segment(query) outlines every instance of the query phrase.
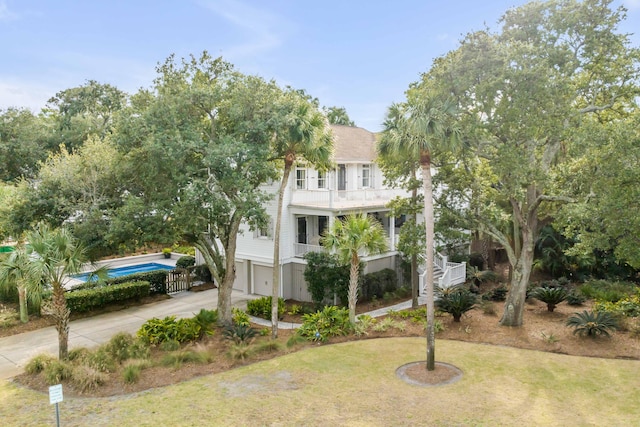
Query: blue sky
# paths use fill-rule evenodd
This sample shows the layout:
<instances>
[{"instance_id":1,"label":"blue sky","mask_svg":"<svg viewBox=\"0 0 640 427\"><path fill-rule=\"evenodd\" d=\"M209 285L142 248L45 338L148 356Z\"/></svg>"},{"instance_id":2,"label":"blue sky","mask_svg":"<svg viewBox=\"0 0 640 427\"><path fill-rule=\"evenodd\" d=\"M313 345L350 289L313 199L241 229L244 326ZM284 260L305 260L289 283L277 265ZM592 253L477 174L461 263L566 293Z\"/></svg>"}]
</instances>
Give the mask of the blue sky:
<instances>
[{"instance_id":1,"label":"blue sky","mask_svg":"<svg viewBox=\"0 0 640 427\"><path fill-rule=\"evenodd\" d=\"M132 94L140 87L150 87L155 76L155 65L174 53L178 58L207 51L234 64L239 71L276 80L279 84L305 89L325 106L343 106L357 125L373 131L379 130L387 108L393 102L402 100L408 85L429 69L433 59L455 48L463 34L488 26L495 28L499 17L510 7L525 4L526 0L395 0L329 0L314 2L303 0L54 0L0 0L0 109L12 106L38 110L58 91L81 85L90 79L111 84ZM622 27L624 32L640 32L640 0L615 0L614 5L624 4L628 9L628 17ZM631 40L640 47L640 36L634 35Z\"/></svg>"}]
</instances>

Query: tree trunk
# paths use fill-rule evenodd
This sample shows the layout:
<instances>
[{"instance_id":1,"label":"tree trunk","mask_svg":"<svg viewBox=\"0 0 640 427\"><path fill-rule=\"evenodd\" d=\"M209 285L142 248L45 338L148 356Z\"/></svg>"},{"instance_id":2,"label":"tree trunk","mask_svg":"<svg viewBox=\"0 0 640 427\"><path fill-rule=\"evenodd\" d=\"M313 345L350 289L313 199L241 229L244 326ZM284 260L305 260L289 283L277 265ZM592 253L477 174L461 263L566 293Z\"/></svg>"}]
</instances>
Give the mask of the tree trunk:
<instances>
[{"instance_id":1,"label":"tree trunk","mask_svg":"<svg viewBox=\"0 0 640 427\"><path fill-rule=\"evenodd\" d=\"M522 227L522 248L516 264L512 269L510 289L505 302L504 311L500 323L503 326L523 326L523 319L524 307L526 296L526 292L529 282L534 256L534 237L530 227Z\"/></svg>"},{"instance_id":2,"label":"tree trunk","mask_svg":"<svg viewBox=\"0 0 640 427\"><path fill-rule=\"evenodd\" d=\"M433 204L432 181L430 169L430 153L427 151L423 151L420 158L424 191L424 206L426 241L426 277L427 283L426 287L427 307L427 355L426 366L428 371L435 370L435 334L434 323L435 319L434 314L434 219Z\"/></svg>"},{"instance_id":3,"label":"tree trunk","mask_svg":"<svg viewBox=\"0 0 640 427\"><path fill-rule=\"evenodd\" d=\"M52 304L52 313L56 323L55 326L58 333L59 349L59 360L66 360L68 356L68 350L69 320L70 311L67 307L62 285L58 283L53 283Z\"/></svg>"},{"instance_id":4,"label":"tree trunk","mask_svg":"<svg viewBox=\"0 0 640 427\"><path fill-rule=\"evenodd\" d=\"M278 194L278 200L274 238L273 268L271 320L272 324L272 338L275 339L278 337L278 306L280 287L280 242L281 226L284 192L288 179L293 161L286 157L283 175Z\"/></svg>"},{"instance_id":5,"label":"tree trunk","mask_svg":"<svg viewBox=\"0 0 640 427\"><path fill-rule=\"evenodd\" d=\"M350 277L348 293L348 297L349 319L351 324L354 325L356 320L355 314L357 299L358 289L358 285L360 262L357 253L353 253L351 260L350 273Z\"/></svg>"},{"instance_id":6,"label":"tree trunk","mask_svg":"<svg viewBox=\"0 0 640 427\"><path fill-rule=\"evenodd\" d=\"M26 289L22 286L18 286L19 307L20 317L20 321L23 323L27 323L29 319L28 317L28 313L26 295Z\"/></svg>"},{"instance_id":7,"label":"tree trunk","mask_svg":"<svg viewBox=\"0 0 640 427\"><path fill-rule=\"evenodd\" d=\"M230 324L233 320L232 313L232 306L231 297L233 285L236 277L235 262L235 258L237 238L240 223L240 219L233 217L230 229L230 233L227 237L227 244L224 248L225 256L225 270L221 282L218 287L218 302L217 306L218 312L218 325Z\"/></svg>"},{"instance_id":8,"label":"tree trunk","mask_svg":"<svg viewBox=\"0 0 640 427\"><path fill-rule=\"evenodd\" d=\"M419 283L418 266L417 255L414 253L411 258L411 280L412 302L412 308L417 310L418 306ZM415 206L417 199L417 190L415 187L412 191L412 206ZM413 218L414 224L417 224L417 213L413 212ZM415 176L415 170L412 169L414 173L413 176Z\"/></svg>"}]
</instances>

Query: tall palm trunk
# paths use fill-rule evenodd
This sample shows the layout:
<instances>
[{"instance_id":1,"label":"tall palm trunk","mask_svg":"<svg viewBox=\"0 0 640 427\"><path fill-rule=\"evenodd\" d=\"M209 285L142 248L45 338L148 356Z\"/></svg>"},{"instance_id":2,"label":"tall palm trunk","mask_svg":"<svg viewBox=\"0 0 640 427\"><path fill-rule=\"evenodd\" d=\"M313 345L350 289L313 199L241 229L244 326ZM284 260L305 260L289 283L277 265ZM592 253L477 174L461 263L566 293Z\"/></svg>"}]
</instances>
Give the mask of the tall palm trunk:
<instances>
[{"instance_id":1,"label":"tall palm trunk","mask_svg":"<svg viewBox=\"0 0 640 427\"><path fill-rule=\"evenodd\" d=\"M273 273L272 280L272 304L271 311L272 333L272 338L276 339L278 335L278 307L280 284L280 240L283 200L285 188L290 174L294 159L293 155L287 155L285 158L285 165L282 179L278 193L278 200L276 216L276 221L274 235Z\"/></svg>"},{"instance_id":2,"label":"tall palm trunk","mask_svg":"<svg viewBox=\"0 0 640 427\"><path fill-rule=\"evenodd\" d=\"M417 253L416 255L415 250L411 257L411 281L412 303L412 308L417 310L418 306L418 296L419 292L418 287L419 287L418 266ZM417 198L417 190L415 187L412 191L412 205L415 206ZM413 219L414 225L417 224L417 214L414 210ZM413 175L415 177L415 169Z\"/></svg>"},{"instance_id":3,"label":"tall palm trunk","mask_svg":"<svg viewBox=\"0 0 640 427\"><path fill-rule=\"evenodd\" d=\"M432 184L432 180L430 168L430 152L423 150L420 156L420 160L424 191L424 208L425 220L426 242L426 275L427 287L426 291L427 301L427 358L426 362L427 370L431 371L435 369L435 354L434 303L434 214Z\"/></svg>"},{"instance_id":4,"label":"tall palm trunk","mask_svg":"<svg viewBox=\"0 0 640 427\"><path fill-rule=\"evenodd\" d=\"M53 283L52 302L52 313L55 320L55 326L58 333L59 349L59 360L66 360L68 356L68 346L69 324L69 320L70 312L66 304L66 300L64 294L64 289L60 283Z\"/></svg>"},{"instance_id":5,"label":"tall palm trunk","mask_svg":"<svg viewBox=\"0 0 640 427\"><path fill-rule=\"evenodd\" d=\"M26 289L24 285L19 285L17 289L18 291L19 304L20 320L23 323L27 323L29 319L28 314L26 294Z\"/></svg>"},{"instance_id":6,"label":"tall palm trunk","mask_svg":"<svg viewBox=\"0 0 640 427\"><path fill-rule=\"evenodd\" d=\"M351 325L355 325L356 320L356 316L355 316L357 300L358 288L359 273L360 263L359 258L357 252L352 254L351 260L350 271L350 278L348 292L348 300L349 320Z\"/></svg>"}]
</instances>

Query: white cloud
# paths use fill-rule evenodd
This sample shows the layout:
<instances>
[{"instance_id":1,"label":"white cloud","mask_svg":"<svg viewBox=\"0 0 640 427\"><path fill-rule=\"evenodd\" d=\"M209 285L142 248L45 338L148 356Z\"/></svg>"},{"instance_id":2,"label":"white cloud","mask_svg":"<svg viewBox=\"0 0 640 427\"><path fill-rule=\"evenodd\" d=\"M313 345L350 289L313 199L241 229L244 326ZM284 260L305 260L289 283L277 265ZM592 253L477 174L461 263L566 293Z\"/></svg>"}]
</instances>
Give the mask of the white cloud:
<instances>
[{"instance_id":1,"label":"white cloud","mask_svg":"<svg viewBox=\"0 0 640 427\"><path fill-rule=\"evenodd\" d=\"M35 113L39 112L45 105L48 100L61 88L57 87L49 87L40 83L29 81L24 81L10 80L0 77L0 109L5 109L10 107L23 108L27 108L31 110Z\"/></svg>"},{"instance_id":2,"label":"white cloud","mask_svg":"<svg viewBox=\"0 0 640 427\"><path fill-rule=\"evenodd\" d=\"M283 24L279 18L268 11L254 7L240 1L224 0L202 0L198 3L205 8L220 16L232 24L244 31L247 41L223 50L224 56L230 58L245 57L269 51L281 45L282 41L280 30Z\"/></svg>"},{"instance_id":3,"label":"white cloud","mask_svg":"<svg viewBox=\"0 0 640 427\"><path fill-rule=\"evenodd\" d=\"M18 15L10 10L9 9L6 3L6 1L2 0L0 0L0 21L9 21L18 19Z\"/></svg>"}]
</instances>

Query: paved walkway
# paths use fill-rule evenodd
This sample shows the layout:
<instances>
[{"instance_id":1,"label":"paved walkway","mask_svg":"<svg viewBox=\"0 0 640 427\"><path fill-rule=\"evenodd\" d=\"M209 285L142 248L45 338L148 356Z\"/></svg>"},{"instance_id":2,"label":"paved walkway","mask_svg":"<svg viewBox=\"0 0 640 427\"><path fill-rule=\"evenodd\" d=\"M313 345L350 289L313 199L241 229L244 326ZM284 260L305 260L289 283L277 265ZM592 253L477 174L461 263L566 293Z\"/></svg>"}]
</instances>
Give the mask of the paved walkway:
<instances>
[{"instance_id":1,"label":"paved walkway","mask_svg":"<svg viewBox=\"0 0 640 427\"><path fill-rule=\"evenodd\" d=\"M77 320L70 322L69 348L80 347L93 347L108 341L112 336L119 332L128 332L134 334L144 322L153 317L163 318L172 314L179 318L191 317L203 308L215 309L217 305L217 288L200 292L184 292L176 294L169 299L153 303ZM10 378L21 373L25 364L35 355L42 353L58 354L58 342L56 328L53 326L0 339L0 380ZM245 310L247 301L257 297L232 291L232 305ZM411 307L411 300L403 303L373 311L368 314L374 317L382 316L389 310L399 310ZM271 326L271 321L253 317L251 321L264 326ZM296 329L298 324L279 322L279 327L283 329ZM420 304L425 304L421 297Z\"/></svg>"}]
</instances>

